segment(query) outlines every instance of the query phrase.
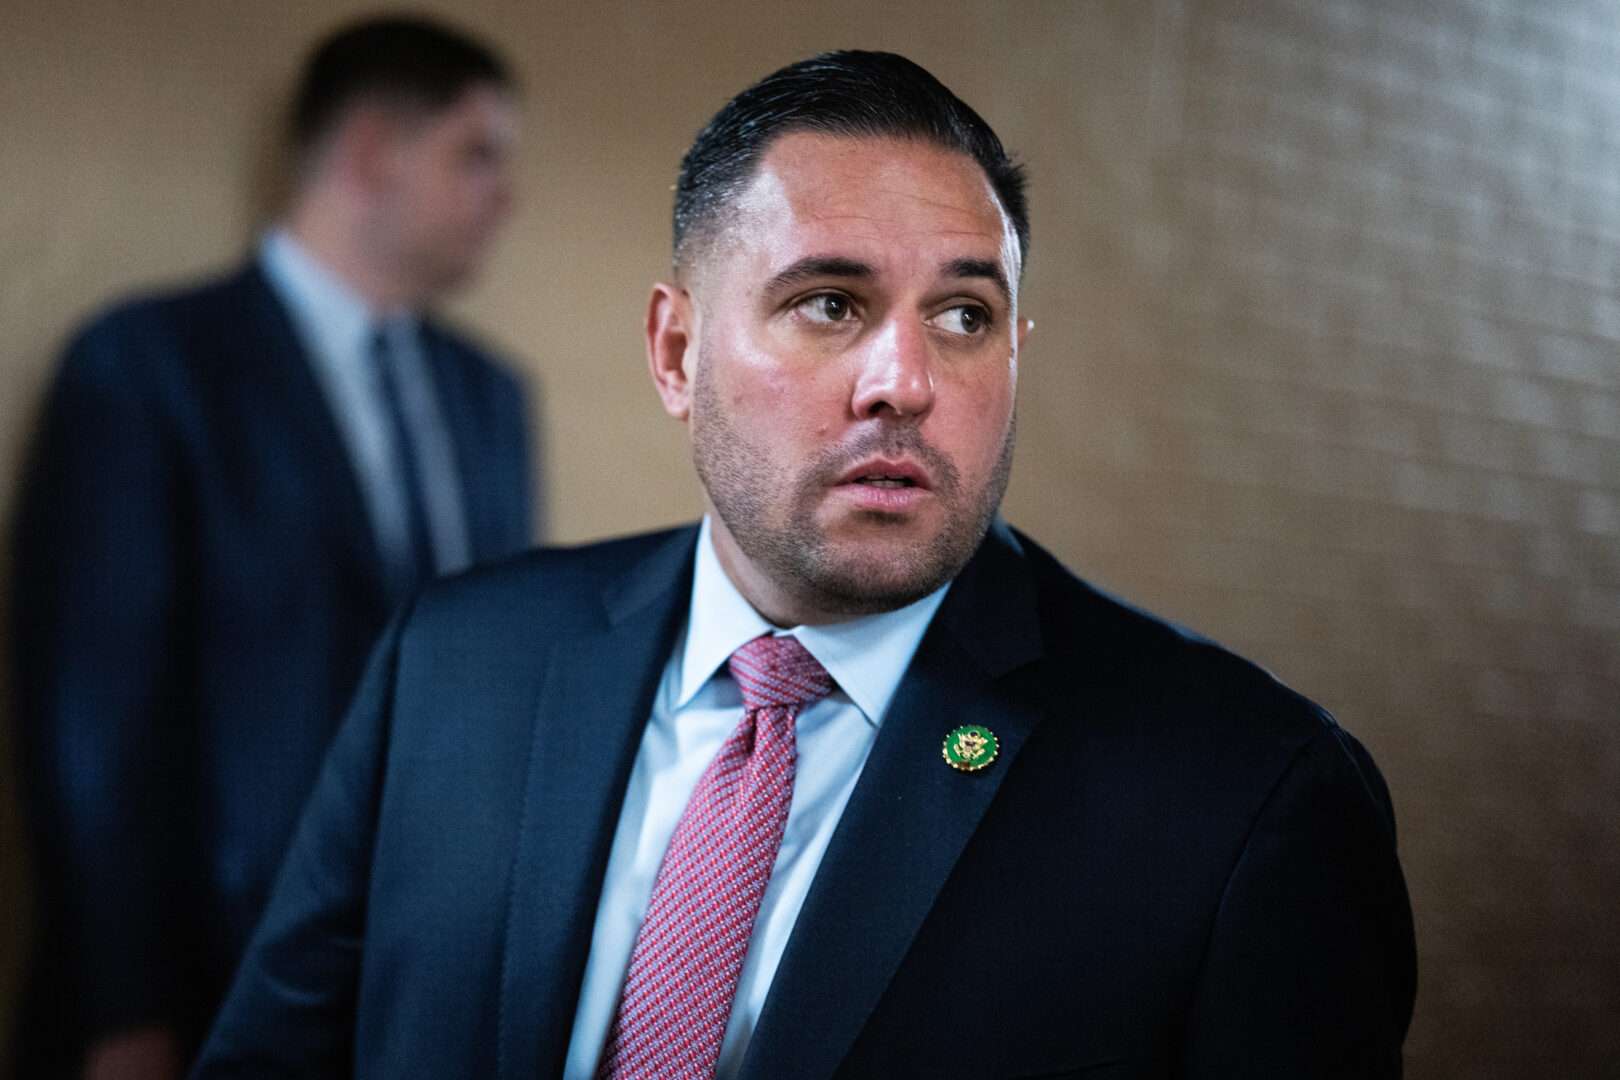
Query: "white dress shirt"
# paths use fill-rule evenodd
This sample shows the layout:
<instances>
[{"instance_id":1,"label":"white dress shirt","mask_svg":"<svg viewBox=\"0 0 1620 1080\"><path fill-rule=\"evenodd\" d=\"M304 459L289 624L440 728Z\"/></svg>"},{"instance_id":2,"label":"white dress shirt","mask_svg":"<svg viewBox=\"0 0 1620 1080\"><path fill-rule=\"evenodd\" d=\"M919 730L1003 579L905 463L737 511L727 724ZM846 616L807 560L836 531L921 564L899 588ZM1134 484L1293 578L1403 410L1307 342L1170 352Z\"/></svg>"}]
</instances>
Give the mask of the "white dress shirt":
<instances>
[{"instance_id":1,"label":"white dress shirt","mask_svg":"<svg viewBox=\"0 0 1620 1080\"><path fill-rule=\"evenodd\" d=\"M413 565L405 473L371 350L374 331L385 333L394 360L404 421L415 444L434 567L441 574L467 566L471 558L453 445L433 387L417 319L408 312L375 313L349 285L317 261L283 228L269 231L260 246L260 264L271 285L287 309L346 446L381 555L391 569Z\"/></svg>"},{"instance_id":2,"label":"white dress shirt","mask_svg":"<svg viewBox=\"0 0 1620 1080\"><path fill-rule=\"evenodd\" d=\"M837 684L832 694L806 709L796 720L796 778L784 836L760 908L738 984L715 1075L724 1080L736 1075L795 921L897 687L949 585L899 610L826 626L800 626L780 632L756 612L727 577L713 549L710 521L705 517L699 534L688 620L666 665L632 771L610 854L564 1070L565 1080L591 1080L614 1016L633 947L668 843L699 778L743 716L740 692L725 666L733 650L763 633L791 633L821 663Z\"/></svg>"}]
</instances>

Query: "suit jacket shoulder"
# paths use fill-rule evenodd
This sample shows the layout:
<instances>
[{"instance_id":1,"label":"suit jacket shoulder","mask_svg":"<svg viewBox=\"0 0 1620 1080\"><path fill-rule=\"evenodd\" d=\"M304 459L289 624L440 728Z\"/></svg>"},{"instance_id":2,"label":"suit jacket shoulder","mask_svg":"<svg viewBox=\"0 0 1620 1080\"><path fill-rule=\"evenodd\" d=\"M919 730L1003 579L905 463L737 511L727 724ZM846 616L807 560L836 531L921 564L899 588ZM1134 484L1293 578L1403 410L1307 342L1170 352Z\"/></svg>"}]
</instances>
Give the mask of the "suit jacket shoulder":
<instances>
[{"instance_id":1,"label":"suit jacket shoulder","mask_svg":"<svg viewBox=\"0 0 1620 1080\"><path fill-rule=\"evenodd\" d=\"M442 347L459 362L467 363L470 374L502 392L519 393L526 384L514 373L511 361L479 336L463 327L446 321L437 315L429 315L422 323L424 333L431 347Z\"/></svg>"},{"instance_id":2,"label":"suit jacket shoulder","mask_svg":"<svg viewBox=\"0 0 1620 1080\"><path fill-rule=\"evenodd\" d=\"M241 339L244 312L252 307L253 284L244 270L194 285L138 294L107 306L84 321L68 339L53 390L57 400L105 394L133 395L148 408L158 403L154 395L170 397L191 378L186 372L198 363L217 363L229 357L224 344Z\"/></svg>"},{"instance_id":3,"label":"suit jacket shoulder","mask_svg":"<svg viewBox=\"0 0 1620 1080\"><path fill-rule=\"evenodd\" d=\"M1153 738L1163 765L1183 768L1189 784L1199 775L1222 775L1229 783L1247 776L1253 801L1265 797L1296 758L1318 742L1363 792L1392 842L1396 825L1387 785L1368 752L1324 707L1287 685L1269 671L1203 635L1118 598L1076 576L1033 540L1017 535L1037 582L1043 639L1053 662L1046 665L1049 710L1088 715L1087 724L1137 739ZM1076 698L1109 688L1111 709L1086 708ZM1090 671L1090 681L1074 680L1073 671Z\"/></svg>"},{"instance_id":4,"label":"suit jacket shoulder","mask_svg":"<svg viewBox=\"0 0 1620 1080\"><path fill-rule=\"evenodd\" d=\"M690 578L690 556L696 541L696 527L687 526L578 545L537 548L436 582L419 597L405 631L406 637L436 640L455 636L481 626L525 626L549 642L580 634L598 632L625 612Z\"/></svg>"},{"instance_id":5,"label":"suit jacket shoulder","mask_svg":"<svg viewBox=\"0 0 1620 1080\"><path fill-rule=\"evenodd\" d=\"M1343 731L1324 708L1280 681L1269 671L1203 635L1127 602L1079 578L1031 539L1017 535L1037 582L1043 639L1051 659L1082 663L1106 683L1134 689L1152 708L1139 711L1135 721L1167 734L1187 735L1189 726L1219 739L1297 744L1331 732L1336 739ZM1073 668L1059 662L1051 665L1054 675ZM1061 699L1064 694L1061 678L1052 691Z\"/></svg>"}]
</instances>

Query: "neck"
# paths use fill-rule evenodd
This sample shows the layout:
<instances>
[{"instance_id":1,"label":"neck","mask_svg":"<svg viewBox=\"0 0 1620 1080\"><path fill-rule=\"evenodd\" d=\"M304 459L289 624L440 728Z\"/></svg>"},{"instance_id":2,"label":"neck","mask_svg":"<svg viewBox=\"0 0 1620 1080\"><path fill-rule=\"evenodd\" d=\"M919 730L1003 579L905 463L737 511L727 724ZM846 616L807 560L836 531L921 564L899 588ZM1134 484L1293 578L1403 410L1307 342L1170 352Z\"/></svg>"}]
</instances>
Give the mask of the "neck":
<instances>
[{"instance_id":1,"label":"neck","mask_svg":"<svg viewBox=\"0 0 1620 1080\"><path fill-rule=\"evenodd\" d=\"M368 238L363 215L343 203L340 195L321 189L304 192L285 219L288 231L307 252L356 292L374 312L383 313L420 307L427 299L387 257Z\"/></svg>"}]
</instances>

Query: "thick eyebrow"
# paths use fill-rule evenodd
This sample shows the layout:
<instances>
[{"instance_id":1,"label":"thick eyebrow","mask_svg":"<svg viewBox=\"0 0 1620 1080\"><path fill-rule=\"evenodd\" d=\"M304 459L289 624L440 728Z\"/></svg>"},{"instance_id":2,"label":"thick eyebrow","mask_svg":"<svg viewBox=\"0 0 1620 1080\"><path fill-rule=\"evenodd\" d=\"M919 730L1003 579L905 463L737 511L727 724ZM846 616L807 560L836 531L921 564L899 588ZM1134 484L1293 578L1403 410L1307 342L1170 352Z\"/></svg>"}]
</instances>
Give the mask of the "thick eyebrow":
<instances>
[{"instance_id":1,"label":"thick eyebrow","mask_svg":"<svg viewBox=\"0 0 1620 1080\"><path fill-rule=\"evenodd\" d=\"M811 256L799 260L772 277L765 286L765 292L769 294L784 290L812 279L832 277L841 278L869 279L875 277L875 270L868 264L849 258L833 256Z\"/></svg>"},{"instance_id":2,"label":"thick eyebrow","mask_svg":"<svg viewBox=\"0 0 1620 1080\"><path fill-rule=\"evenodd\" d=\"M946 262L941 269L942 276L950 277L987 279L993 283L1002 296L1004 301L1011 305L1012 299L1008 279L998 263L988 260L969 258L963 258Z\"/></svg>"},{"instance_id":3,"label":"thick eyebrow","mask_svg":"<svg viewBox=\"0 0 1620 1080\"><path fill-rule=\"evenodd\" d=\"M774 276L766 283L765 292L770 295L813 279L832 278L870 279L876 276L875 268L863 262L841 256L809 256L795 262ZM957 278L979 278L989 280L1001 294L1005 302L1011 303L1010 284L999 264L990 260L971 258L959 258L945 263L941 268L941 276Z\"/></svg>"}]
</instances>

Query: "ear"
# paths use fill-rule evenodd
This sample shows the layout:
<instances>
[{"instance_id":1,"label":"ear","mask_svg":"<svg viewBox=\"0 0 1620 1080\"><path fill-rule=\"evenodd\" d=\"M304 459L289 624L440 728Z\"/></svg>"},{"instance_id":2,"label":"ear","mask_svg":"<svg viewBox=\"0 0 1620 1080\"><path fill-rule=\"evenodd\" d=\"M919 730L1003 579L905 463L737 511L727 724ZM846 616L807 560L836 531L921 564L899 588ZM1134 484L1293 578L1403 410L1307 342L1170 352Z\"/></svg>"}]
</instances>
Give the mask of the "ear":
<instances>
[{"instance_id":1,"label":"ear","mask_svg":"<svg viewBox=\"0 0 1620 1080\"><path fill-rule=\"evenodd\" d=\"M381 190L389 184L393 171L395 143L398 132L397 118L381 105L370 102L359 102L352 106L333 135L332 161L337 170L348 182L368 191Z\"/></svg>"},{"instance_id":2,"label":"ear","mask_svg":"<svg viewBox=\"0 0 1620 1080\"><path fill-rule=\"evenodd\" d=\"M1034 328L1034 319L1020 318L1018 321L1016 330L1017 338L1016 342L1017 348L1021 353L1027 338Z\"/></svg>"},{"instance_id":3,"label":"ear","mask_svg":"<svg viewBox=\"0 0 1620 1080\"><path fill-rule=\"evenodd\" d=\"M647 357L651 376L667 413L676 419L684 421L689 417L691 408L692 376L691 364L696 355L694 304L689 291L674 283L660 282L654 285L650 296L645 328Z\"/></svg>"}]
</instances>

